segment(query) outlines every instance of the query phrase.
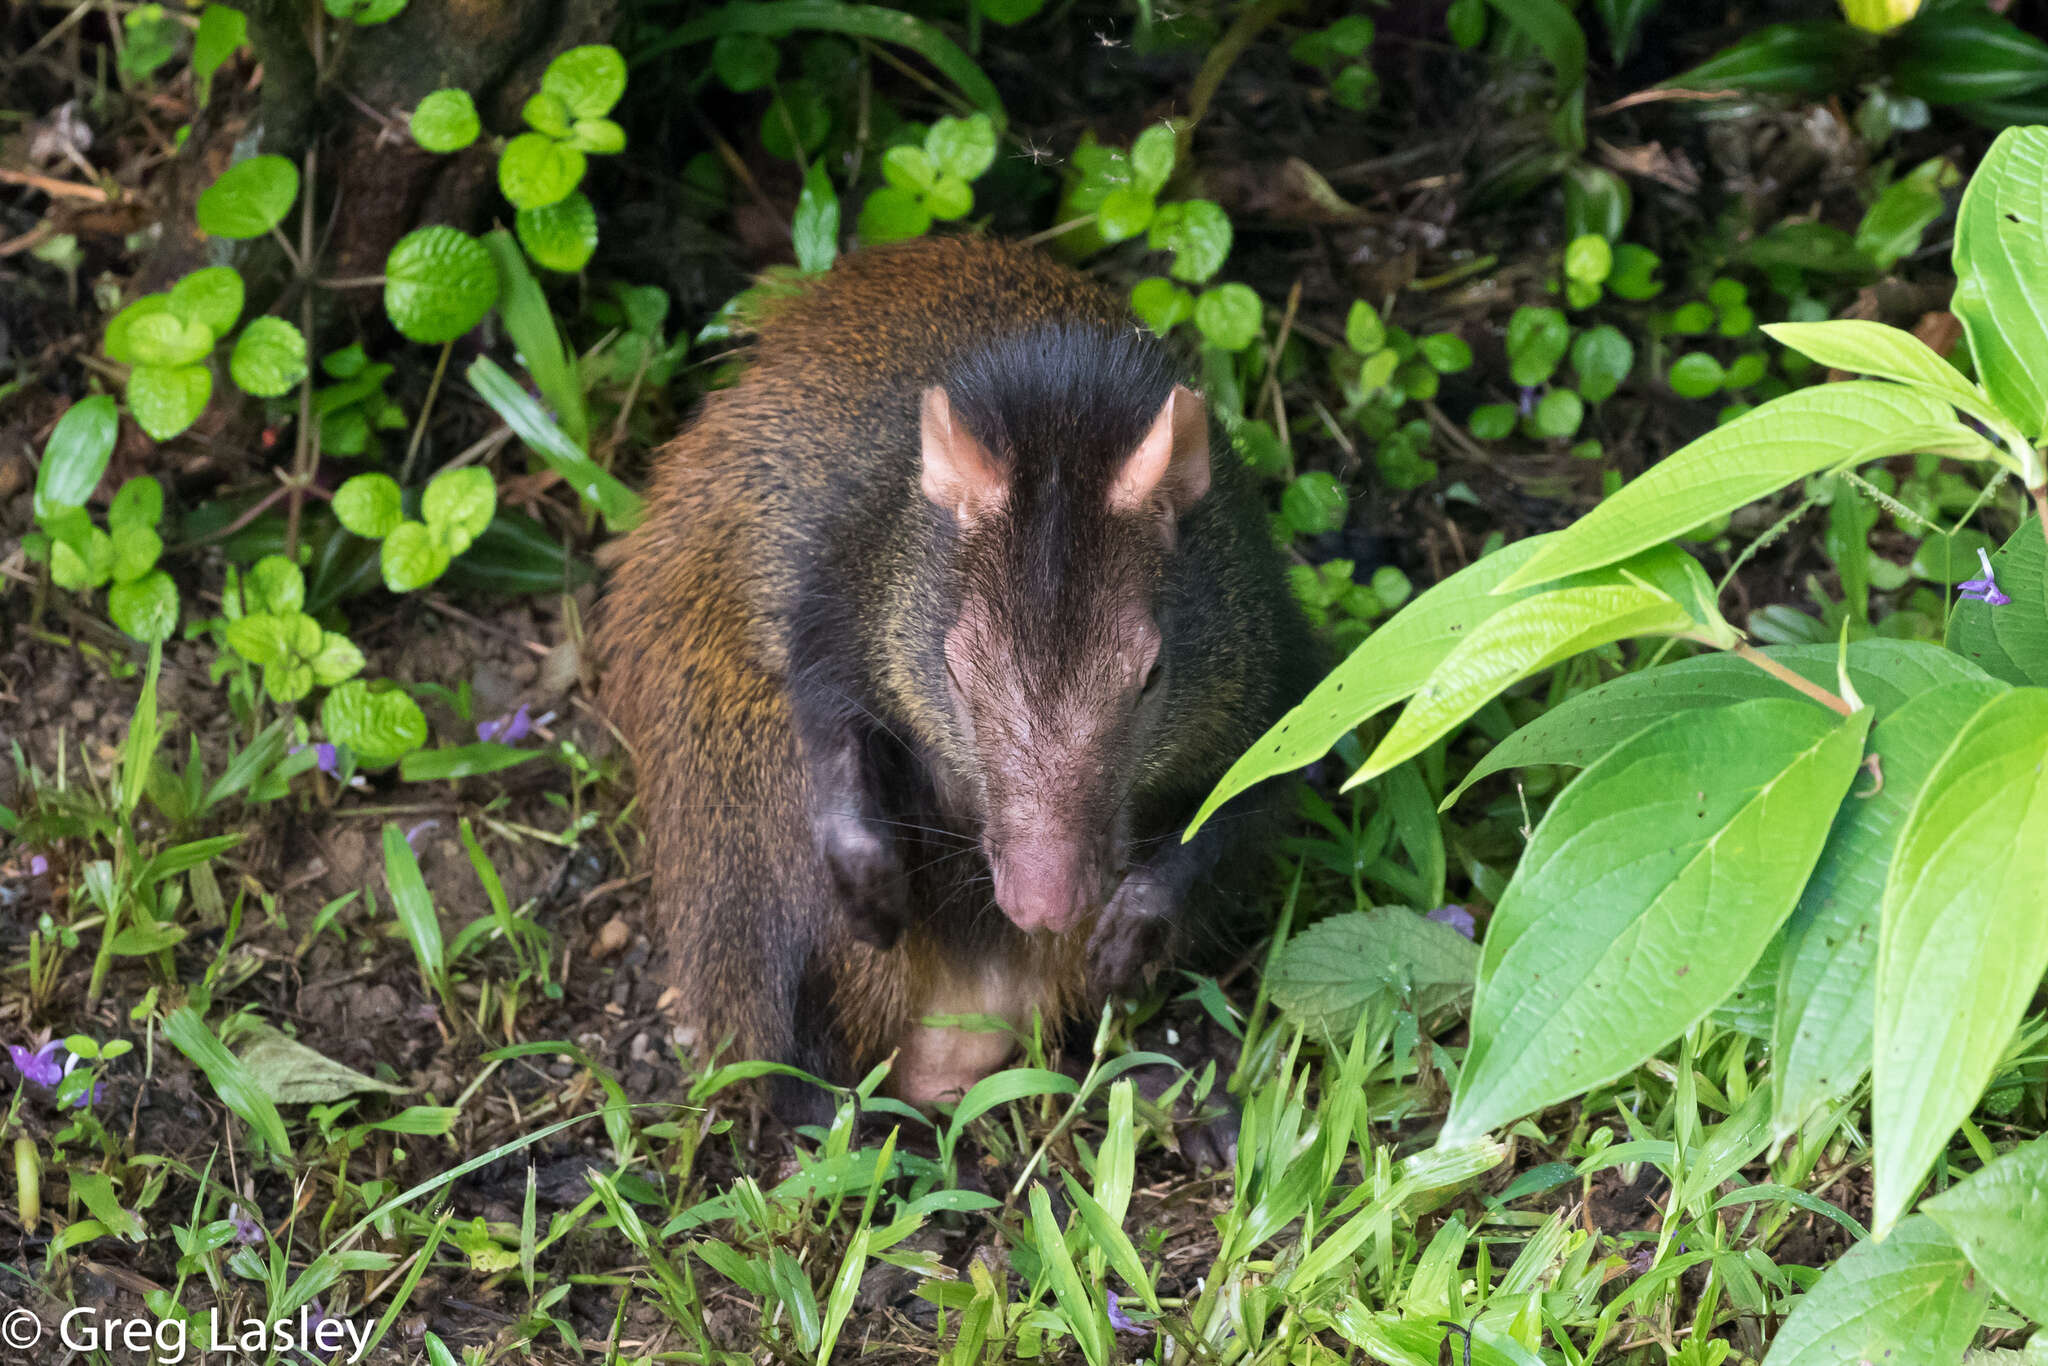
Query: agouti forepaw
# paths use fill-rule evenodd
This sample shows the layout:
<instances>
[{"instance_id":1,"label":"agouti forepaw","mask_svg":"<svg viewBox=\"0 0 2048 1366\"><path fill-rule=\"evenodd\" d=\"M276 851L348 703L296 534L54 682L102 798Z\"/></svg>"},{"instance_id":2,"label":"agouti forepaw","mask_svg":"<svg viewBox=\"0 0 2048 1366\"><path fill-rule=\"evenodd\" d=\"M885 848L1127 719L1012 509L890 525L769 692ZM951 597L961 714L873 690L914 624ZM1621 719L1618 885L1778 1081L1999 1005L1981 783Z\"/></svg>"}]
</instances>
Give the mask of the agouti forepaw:
<instances>
[{"instance_id":1,"label":"agouti forepaw","mask_svg":"<svg viewBox=\"0 0 2048 1366\"><path fill-rule=\"evenodd\" d=\"M905 876L890 839L872 822L850 813L836 812L819 816L816 823L817 840L845 905L856 937L883 949L893 945L908 921L908 890Z\"/></svg>"},{"instance_id":2,"label":"agouti forepaw","mask_svg":"<svg viewBox=\"0 0 2048 1366\"><path fill-rule=\"evenodd\" d=\"M1145 965L1162 952L1164 933L1177 906L1177 890L1140 868L1125 877L1097 921L1089 942L1090 973L1095 985L1112 991L1137 981Z\"/></svg>"}]
</instances>

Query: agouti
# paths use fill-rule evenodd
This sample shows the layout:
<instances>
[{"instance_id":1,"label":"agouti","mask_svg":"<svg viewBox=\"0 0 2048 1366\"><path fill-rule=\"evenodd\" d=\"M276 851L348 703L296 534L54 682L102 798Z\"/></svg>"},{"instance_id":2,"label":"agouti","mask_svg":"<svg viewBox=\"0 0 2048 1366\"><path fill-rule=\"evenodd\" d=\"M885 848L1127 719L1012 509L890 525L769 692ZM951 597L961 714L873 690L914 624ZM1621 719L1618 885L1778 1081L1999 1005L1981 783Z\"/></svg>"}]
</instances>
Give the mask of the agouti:
<instances>
[{"instance_id":1,"label":"agouti","mask_svg":"<svg viewBox=\"0 0 2048 1366\"><path fill-rule=\"evenodd\" d=\"M1206 409L1167 351L1107 290L1029 250L986 241L948 238L861 251L764 312L747 370L658 455L646 520L624 546L600 623L604 702L636 754L660 933L686 1026L705 1051L777 1060L844 1084L896 1051L892 1090L919 1105L954 1096L1007 1059L1007 1034L923 1023L931 1016L992 1015L1027 1029L1036 1010L1049 1027L1158 969L1217 911L1217 863L1249 823L1226 811L1186 844L1180 832L1223 769L1304 692L1312 665L1304 629L1242 462L1212 439ZM815 1118L826 1098L812 1087L776 1083L776 1109Z\"/></svg>"}]
</instances>

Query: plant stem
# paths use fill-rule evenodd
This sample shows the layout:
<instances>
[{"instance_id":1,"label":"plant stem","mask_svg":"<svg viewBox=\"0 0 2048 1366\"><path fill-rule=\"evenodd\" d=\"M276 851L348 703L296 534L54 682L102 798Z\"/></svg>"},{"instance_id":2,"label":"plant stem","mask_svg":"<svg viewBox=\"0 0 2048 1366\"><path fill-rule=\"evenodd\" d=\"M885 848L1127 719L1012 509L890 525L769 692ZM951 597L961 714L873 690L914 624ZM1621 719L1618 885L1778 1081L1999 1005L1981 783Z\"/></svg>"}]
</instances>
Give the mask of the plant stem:
<instances>
[{"instance_id":1,"label":"plant stem","mask_svg":"<svg viewBox=\"0 0 2048 1366\"><path fill-rule=\"evenodd\" d=\"M1844 699L1812 682L1744 642L1738 642L1731 652L1813 700L1845 717L1853 715L1855 710Z\"/></svg>"},{"instance_id":2,"label":"plant stem","mask_svg":"<svg viewBox=\"0 0 2048 1366\"><path fill-rule=\"evenodd\" d=\"M319 445L313 402L313 382L311 372L301 382L300 408L294 462L289 489L285 556L296 564L301 512L306 487L310 486L317 464ZM318 144L306 149L302 189L300 276L303 286L301 302L301 332L310 353L314 347L315 321L311 273L314 267L313 206Z\"/></svg>"},{"instance_id":3,"label":"plant stem","mask_svg":"<svg viewBox=\"0 0 2048 1366\"><path fill-rule=\"evenodd\" d=\"M1184 164L1191 145L1193 133L1230 68L1261 31L1295 6L1298 0L1259 0L1240 13L1205 59L1190 88L1189 113L1177 139L1176 165Z\"/></svg>"},{"instance_id":4,"label":"plant stem","mask_svg":"<svg viewBox=\"0 0 2048 1366\"><path fill-rule=\"evenodd\" d=\"M2038 522L2041 527L2044 539L2048 539L2048 485L2029 488L2029 493L2034 503Z\"/></svg>"},{"instance_id":5,"label":"plant stem","mask_svg":"<svg viewBox=\"0 0 2048 1366\"><path fill-rule=\"evenodd\" d=\"M444 343L421 410L415 425L401 469L400 484L406 484L410 481L426 427L435 404L452 349L452 340Z\"/></svg>"}]
</instances>

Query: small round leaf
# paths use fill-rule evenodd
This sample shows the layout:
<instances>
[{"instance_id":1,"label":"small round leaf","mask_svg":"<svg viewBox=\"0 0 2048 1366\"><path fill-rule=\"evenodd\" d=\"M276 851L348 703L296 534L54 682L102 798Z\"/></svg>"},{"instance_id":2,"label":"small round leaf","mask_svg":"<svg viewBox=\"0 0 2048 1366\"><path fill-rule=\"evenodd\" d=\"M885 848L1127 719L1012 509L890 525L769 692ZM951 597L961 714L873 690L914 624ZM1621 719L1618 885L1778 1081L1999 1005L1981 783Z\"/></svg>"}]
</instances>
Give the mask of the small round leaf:
<instances>
[{"instance_id":1,"label":"small round leaf","mask_svg":"<svg viewBox=\"0 0 2048 1366\"><path fill-rule=\"evenodd\" d=\"M490 524L496 508L495 484L489 471L474 465L437 474L428 484L422 497L421 512L424 521L431 529L444 530L442 541L451 555L460 553Z\"/></svg>"},{"instance_id":2,"label":"small round leaf","mask_svg":"<svg viewBox=\"0 0 2048 1366\"><path fill-rule=\"evenodd\" d=\"M289 392L308 374L308 353L305 339L295 325L280 317L266 315L252 320L238 338L230 357L229 368L231 379L244 392L257 397L279 397Z\"/></svg>"},{"instance_id":3,"label":"small round leaf","mask_svg":"<svg viewBox=\"0 0 2048 1366\"><path fill-rule=\"evenodd\" d=\"M424 523L405 520L384 539L380 553L380 567L385 584L391 591L400 593L414 590L432 582L446 570L450 556L436 541Z\"/></svg>"},{"instance_id":4,"label":"small round leaf","mask_svg":"<svg viewBox=\"0 0 2048 1366\"><path fill-rule=\"evenodd\" d=\"M1131 290L1132 309L1154 332L1163 337L1175 326L1193 316L1194 298L1188 290L1163 277L1154 276L1140 282Z\"/></svg>"},{"instance_id":5,"label":"small round leaf","mask_svg":"<svg viewBox=\"0 0 2048 1366\"><path fill-rule=\"evenodd\" d=\"M1583 400L1574 390L1558 388L1547 392L1537 403L1530 420L1531 433L1539 438L1560 439L1574 435L1583 421L1584 407Z\"/></svg>"},{"instance_id":6,"label":"small round leaf","mask_svg":"<svg viewBox=\"0 0 2048 1366\"><path fill-rule=\"evenodd\" d=\"M1157 206L1151 225L1147 244L1155 250L1169 250L1175 254L1169 273L1176 279L1196 285L1209 279L1222 266L1233 244L1233 228L1227 213L1212 200L1194 199Z\"/></svg>"},{"instance_id":7,"label":"small round leaf","mask_svg":"<svg viewBox=\"0 0 2048 1366\"><path fill-rule=\"evenodd\" d=\"M1595 233L1588 233L1575 238L1566 249L1563 264L1564 273L1572 281L1593 285L1603 284L1613 271L1613 250L1606 238Z\"/></svg>"},{"instance_id":8,"label":"small round leaf","mask_svg":"<svg viewBox=\"0 0 2048 1366\"><path fill-rule=\"evenodd\" d=\"M263 236L282 220L298 195L299 175L294 163L282 156L264 155L246 159L228 168L198 199L196 208L199 225L208 234L239 240Z\"/></svg>"},{"instance_id":9,"label":"small round leaf","mask_svg":"<svg viewBox=\"0 0 2048 1366\"><path fill-rule=\"evenodd\" d=\"M371 539L382 539L396 529L403 520L401 489L396 481L381 473L366 473L350 477L336 491L332 505L333 512L344 528L356 535Z\"/></svg>"},{"instance_id":10,"label":"small round leaf","mask_svg":"<svg viewBox=\"0 0 2048 1366\"><path fill-rule=\"evenodd\" d=\"M108 520L110 527L117 529L128 526L156 527L161 519L165 501L161 484L153 476L139 475L126 480L116 493L109 507Z\"/></svg>"},{"instance_id":11,"label":"small round leaf","mask_svg":"<svg viewBox=\"0 0 2048 1366\"><path fill-rule=\"evenodd\" d=\"M217 340L232 330L242 311L245 294L243 282L238 272L229 266L202 268L185 276L169 292L169 307L173 313L204 325Z\"/></svg>"},{"instance_id":12,"label":"small round leaf","mask_svg":"<svg viewBox=\"0 0 2048 1366\"><path fill-rule=\"evenodd\" d=\"M1098 234L1107 242L1123 241L1147 229L1154 217L1156 206L1152 194L1130 186L1118 186L1104 196L1098 209L1096 227Z\"/></svg>"},{"instance_id":13,"label":"small round leaf","mask_svg":"<svg viewBox=\"0 0 2048 1366\"><path fill-rule=\"evenodd\" d=\"M929 191L935 183L938 172L929 155L922 147L899 146L890 149L883 155L881 171L886 185L919 192Z\"/></svg>"},{"instance_id":14,"label":"small round leaf","mask_svg":"<svg viewBox=\"0 0 2048 1366\"><path fill-rule=\"evenodd\" d=\"M989 115L978 113L966 118L942 117L933 123L925 138L925 148L940 170L971 182L987 171L994 159L997 148L996 137Z\"/></svg>"},{"instance_id":15,"label":"small round leaf","mask_svg":"<svg viewBox=\"0 0 2048 1366\"><path fill-rule=\"evenodd\" d=\"M1363 300L1356 300L1346 318L1345 336L1346 346L1361 356L1369 356L1386 346L1386 329L1380 314L1374 306Z\"/></svg>"},{"instance_id":16,"label":"small round leaf","mask_svg":"<svg viewBox=\"0 0 2048 1366\"><path fill-rule=\"evenodd\" d=\"M352 677L364 667L365 659L361 652L347 637L332 631L323 631L320 651L309 661L314 680L318 685L331 687Z\"/></svg>"},{"instance_id":17,"label":"small round leaf","mask_svg":"<svg viewBox=\"0 0 2048 1366\"><path fill-rule=\"evenodd\" d=\"M485 245L455 228L438 225L416 230L397 242L386 263L385 308L397 329L411 340L428 344L446 342L463 335L480 322L496 300L499 287L498 271Z\"/></svg>"},{"instance_id":18,"label":"small round leaf","mask_svg":"<svg viewBox=\"0 0 2048 1366\"><path fill-rule=\"evenodd\" d=\"M324 6L328 14L337 19L365 27L383 23L393 19L405 9L408 0L324 0Z\"/></svg>"},{"instance_id":19,"label":"small round leaf","mask_svg":"<svg viewBox=\"0 0 2048 1366\"><path fill-rule=\"evenodd\" d=\"M1579 393L1587 402L1600 403L1617 391L1633 366L1634 348L1628 337L1613 325L1603 324L1581 332L1573 342L1571 356Z\"/></svg>"},{"instance_id":20,"label":"small round leaf","mask_svg":"<svg viewBox=\"0 0 2048 1366\"><path fill-rule=\"evenodd\" d=\"M119 312L109 324L103 346L109 358L132 365L175 366L193 364L208 355L217 341L214 334L204 323L173 312L169 294L153 294L137 300Z\"/></svg>"},{"instance_id":21,"label":"small round leaf","mask_svg":"<svg viewBox=\"0 0 2048 1366\"><path fill-rule=\"evenodd\" d=\"M1473 354L1469 344L1456 334L1445 332L1432 334L1420 339L1418 346L1423 358L1434 371L1440 374L1460 373L1473 365Z\"/></svg>"},{"instance_id":22,"label":"small round leaf","mask_svg":"<svg viewBox=\"0 0 2048 1366\"><path fill-rule=\"evenodd\" d=\"M965 216L973 207L973 193L966 181L946 173L938 179L925 197L925 206L934 218L951 221Z\"/></svg>"},{"instance_id":23,"label":"small round leaf","mask_svg":"<svg viewBox=\"0 0 2048 1366\"><path fill-rule=\"evenodd\" d=\"M767 85L779 67L780 48L770 39L756 34L726 33L718 37L712 48L712 68L728 89L736 93L750 93Z\"/></svg>"},{"instance_id":24,"label":"small round leaf","mask_svg":"<svg viewBox=\"0 0 2048 1366\"><path fill-rule=\"evenodd\" d=\"M321 705L321 727L330 741L348 746L362 767L385 768L424 743L427 737L426 719L410 695L394 689L374 693L361 679L351 679L333 687Z\"/></svg>"},{"instance_id":25,"label":"small round leaf","mask_svg":"<svg viewBox=\"0 0 2048 1366\"><path fill-rule=\"evenodd\" d=\"M202 413L211 394L212 374L201 365L166 366L138 365L131 370L126 395L130 410L144 431L158 441L169 440L186 430Z\"/></svg>"},{"instance_id":26,"label":"small round leaf","mask_svg":"<svg viewBox=\"0 0 2048 1366\"><path fill-rule=\"evenodd\" d=\"M574 191L584 175L586 164L584 153L577 148L539 133L529 132L514 137L505 147L498 164L498 178L501 191L517 209L539 208L558 202Z\"/></svg>"},{"instance_id":27,"label":"small round leaf","mask_svg":"<svg viewBox=\"0 0 2048 1366\"><path fill-rule=\"evenodd\" d=\"M1259 336L1263 313L1259 296L1249 286L1233 282L1204 291L1197 299L1194 318L1197 327L1210 343L1229 351L1241 350Z\"/></svg>"},{"instance_id":28,"label":"small round leaf","mask_svg":"<svg viewBox=\"0 0 2048 1366\"><path fill-rule=\"evenodd\" d=\"M607 114L624 94L627 77L626 65L619 51L610 45L596 44L576 47L562 53L551 62L542 79L542 90L561 99L576 118L600 118Z\"/></svg>"},{"instance_id":29,"label":"small round leaf","mask_svg":"<svg viewBox=\"0 0 2048 1366\"><path fill-rule=\"evenodd\" d=\"M1143 131L1134 142L1130 155L1133 187L1148 197L1154 196L1171 175L1175 162L1175 136L1172 128L1164 124L1156 124Z\"/></svg>"},{"instance_id":30,"label":"small round leaf","mask_svg":"<svg viewBox=\"0 0 2048 1366\"><path fill-rule=\"evenodd\" d=\"M243 602L245 610L252 613L284 616L299 613L304 605L304 577L298 566L282 555L265 555L243 578Z\"/></svg>"},{"instance_id":31,"label":"small round leaf","mask_svg":"<svg viewBox=\"0 0 2048 1366\"><path fill-rule=\"evenodd\" d=\"M162 540L152 526L131 523L114 527L110 536L113 552L112 578L118 583L128 583L140 578L154 568L163 548Z\"/></svg>"},{"instance_id":32,"label":"small round leaf","mask_svg":"<svg viewBox=\"0 0 2048 1366\"><path fill-rule=\"evenodd\" d=\"M624 150L627 137L622 126L609 119L578 119L572 126L569 138L570 145L586 153L600 155L615 154Z\"/></svg>"},{"instance_id":33,"label":"small round leaf","mask_svg":"<svg viewBox=\"0 0 2048 1366\"><path fill-rule=\"evenodd\" d=\"M1468 425L1474 437L1483 440L1497 440L1512 434L1519 415L1515 405L1507 403L1495 403L1477 406L1471 413Z\"/></svg>"},{"instance_id":34,"label":"small round leaf","mask_svg":"<svg viewBox=\"0 0 2048 1366\"><path fill-rule=\"evenodd\" d=\"M166 640L175 632L178 620L178 597L176 587L169 575L161 569L155 569L129 582L117 583L109 592L108 603L109 614L116 625L132 638L146 643Z\"/></svg>"},{"instance_id":35,"label":"small round leaf","mask_svg":"<svg viewBox=\"0 0 2048 1366\"><path fill-rule=\"evenodd\" d=\"M458 88L434 90L421 99L410 120L410 129L416 142L428 151L440 153L454 152L472 144L481 132L479 116L469 92Z\"/></svg>"},{"instance_id":36,"label":"small round leaf","mask_svg":"<svg viewBox=\"0 0 2048 1366\"><path fill-rule=\"evenodd\" d=\"M918 237L929 229L932 217L916 192L892 185L886 185L873 191L864 202L857 223L858 235L868 244L879 244Z\"/></svg>"},{"instance_id":37,"label":"small round leaf","mask_svg":"<svg viewBox=\"0 0 2048 1366\"><path fill-rule=\"evenodd\" d=\"M1673 391L1682 397L1693 399L1707 398L1716 392L1723 386L1724 370L1717 359L1705 353L1695 352L1681 357L1671 364L1668 378Z\"/></svg>"},{"instance_id":38,"label":"small round leaf","mask_svg":"<svg viewBox=\"0 0 2048 1366\"><path fill-rule=\"evenodd\" d=\"M552 138L567 138L574 121L573 116L565 102L553 95L541 90L530 97L522 108L522 116L530 127Z\"/></svg>"},{"instance_id":39,"label":"small round leaf","mask_svg":"<svg viewBox=\"0 0 2048 1366\"><path fill-rule=\"evenodd\" d=\"M578 191L558 203L536 209L522 209L516 214L515 227L520 243L536 263L547 269L567 274L578 272L590 261L598 241L598 229L594 209L588 197Z\"/></svg>"},{"instance_id":40,"label":"small round leaf","mask_svg":"<svg viewBox=\"0 0 2048 1366\"><path fill-rule=\"evenodd\" d=\"M831 129L831 113L815 88L808 81L791 81L784 85L778 97L763 115L759 130L764 150L783 160L797 160L800 152L808 153L817 149Z\"/></svg>"}]
</instances>

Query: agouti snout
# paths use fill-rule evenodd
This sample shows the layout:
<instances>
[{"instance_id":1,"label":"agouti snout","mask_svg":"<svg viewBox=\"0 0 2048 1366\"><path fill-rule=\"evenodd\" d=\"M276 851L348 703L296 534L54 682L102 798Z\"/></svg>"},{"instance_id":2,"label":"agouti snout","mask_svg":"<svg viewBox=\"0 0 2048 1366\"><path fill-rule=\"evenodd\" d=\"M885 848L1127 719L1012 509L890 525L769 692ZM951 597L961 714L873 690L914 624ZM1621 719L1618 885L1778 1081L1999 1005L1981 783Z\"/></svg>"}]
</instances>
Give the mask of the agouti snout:
<instances>
[{"instance_id":1,"label":"agouti snout","mask_svg":"<svg viewBox=\"0 0 2048 1366\"><path fill-rule=\"evenodd\" d=\"M992 1014L1023 1028L1035 1010L1052 1022L1153 970L1216 904L1210 883L1238 822L1216 821L1185 845L1179 831L1224 767L1300 694L1308 664L1301 626L1241 462L1211 452L1207 411L1164 347L1086 278L1020 249L975 241L927 241L852 255L764 318L750 366L661 456L648 519L629 544L601 625L608 704L635 748L672 970L698 1038L845 1082L895 1050L897 1091L920 1101L957 1091L1000 1062L1008 1041L920 1023L931 1015ZM804 1109L800 1086L778 1098Z\"/></svg>"}]
</instances>

